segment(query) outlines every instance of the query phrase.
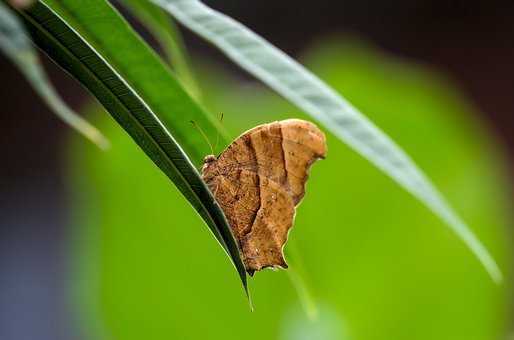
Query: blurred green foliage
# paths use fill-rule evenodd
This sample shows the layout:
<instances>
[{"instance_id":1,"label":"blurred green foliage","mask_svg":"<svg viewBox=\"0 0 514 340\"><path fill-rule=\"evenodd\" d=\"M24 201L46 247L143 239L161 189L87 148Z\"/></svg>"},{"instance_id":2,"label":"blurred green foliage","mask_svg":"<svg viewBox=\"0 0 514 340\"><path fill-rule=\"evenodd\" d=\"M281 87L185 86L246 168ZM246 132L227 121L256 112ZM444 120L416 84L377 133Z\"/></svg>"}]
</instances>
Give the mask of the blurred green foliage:
<instances>
[{"instance_id":1,"label":"blurred green foliage","mask_svg":"<svg viewBox=\"0 0 514 340\"><path fill-rule=\"evenodd\" d=\"M87 330L101 320L106 339L275 339L279 340L384 339L406 340L435 339L498 339L506 332L509 305L506 284L497 287L457 237L424 207L371 165L332 136L328 135L329 157L313 167L304 202L300 205L286 251L295 250L294 264L301 267L301 273L318 306L317 319L309 320L300 307L298 296L285 271L265 271L257 273L250 283L256 311L251 313L231 263L201 220L168 180L107 115L96 113L96 123L112 141L113 149L105 154L77 139L71 150L73 187L76 193L74 220L76 225L74 286ZM429 175L492 252L509 279L507 251L507 194L502 169L501 150L471 107L448 80L423 67L409 64L352 39L332 39L311 49L304 61L308 66L370 117L402 146ZM246 129L265 122L291 117L307 118L277 96L253 82L236 80L209 65L197 69L205 104L214 112L223 112L226 126L234 138ZM205 155L210 152L206 142Z\"/></svg>"}]
</instances>

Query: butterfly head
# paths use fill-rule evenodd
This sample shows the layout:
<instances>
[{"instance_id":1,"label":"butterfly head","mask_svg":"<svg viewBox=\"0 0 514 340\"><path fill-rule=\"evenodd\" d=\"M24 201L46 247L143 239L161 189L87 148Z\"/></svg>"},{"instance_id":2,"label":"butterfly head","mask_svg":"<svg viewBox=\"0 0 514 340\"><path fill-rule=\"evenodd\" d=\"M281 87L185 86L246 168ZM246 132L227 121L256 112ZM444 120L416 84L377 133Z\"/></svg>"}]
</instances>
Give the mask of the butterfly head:
<instances>
[{"instance_id":1,"label":"butterfly head","mask_svg":"<svg viewBox=\"0 0 514 340\"><path fill-rule=\"evenodd\" d=\"M205 156L204 161L204 165L212 163L216 161L217 160L216 156L215 156L211 154L212 155L209 155Z\"/></svg>"},{"instance_id":2,"label":"butterfly head","mask_svg":"<svg viewBox=\"0 0 514 340\"><path fill-rule=\"evenodd\" d=\"M215 172L216 166L214 166L217 160L216 156L212 155L209 155L205 156L203 166L201 172L202 170L202 176L204 180L207 180L211 178L215 175Z\"/></svg>"}]
</instances>

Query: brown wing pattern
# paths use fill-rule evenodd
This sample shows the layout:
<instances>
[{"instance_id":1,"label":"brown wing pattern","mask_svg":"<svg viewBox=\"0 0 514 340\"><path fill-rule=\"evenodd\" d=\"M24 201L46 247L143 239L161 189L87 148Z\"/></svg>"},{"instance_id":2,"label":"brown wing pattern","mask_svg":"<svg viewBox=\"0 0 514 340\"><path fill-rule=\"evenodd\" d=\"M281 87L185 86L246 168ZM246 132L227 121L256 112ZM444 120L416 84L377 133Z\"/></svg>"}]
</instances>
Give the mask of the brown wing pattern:
<instances>
[{"instance_id":1,"label":"brown wing pattern","mask_svg":"<svg viewBox=\"0 0 514 340\"><path fill-rule=\"evenodd\" d=\"M202 176L209 186L215 197L221 206L240 245L247 270L250 274L265 267L280 267L287 268L282 249L287 239L288 231L292 226L296 207L304 196L309 169L314 161L326 156L326 143L324 134L312 123L295 118L258 126L246 132L235 140L218 158L208 157L202 169Z\"/></svg>"}]
</instances>

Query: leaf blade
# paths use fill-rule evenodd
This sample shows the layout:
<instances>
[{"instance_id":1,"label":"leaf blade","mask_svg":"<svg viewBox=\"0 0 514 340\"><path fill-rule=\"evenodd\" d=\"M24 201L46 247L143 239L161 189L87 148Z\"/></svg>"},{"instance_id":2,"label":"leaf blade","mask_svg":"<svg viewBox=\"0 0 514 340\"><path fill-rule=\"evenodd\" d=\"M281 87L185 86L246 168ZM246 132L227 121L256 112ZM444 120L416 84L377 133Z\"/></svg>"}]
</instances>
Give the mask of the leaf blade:
<instances>
[{"instance_id":1,"label":"leaf blade","mask_svg":"<svg viewBox=\"0 0 514 340\"><path fill-rule=\"evenodd\" d=\"M421 202L450 227L475 255L494 281L498 283L502 281L502 273L493 258L464 221L458 216L427 177L408 155L366 117L317 77L287 55L235 20L204 5L198 0L150 0L169 12L176 20L217 47L230 59L317 120L344 142L389 176Z\"/></svg>"},{"instance_id":2,"label":"leaf blade","mask_svg":"<svg viewBox=\"0 0 514 340\"><path fill-rule=\"evenodd\" d=\"M207 146L204 139L194 130L190 123L191 120L195 121L212 141L221 130L222 136L226 140L224 131L216 118L208 113L189 96L174 74L155 52L141 39L108 1L104 0L78 1L74 0L41 0L64 20L96 50L100 52L102 56L113 68L148 104L183 148L196 166L201 165L206 154Z\"/></svg>"}]
</instances>

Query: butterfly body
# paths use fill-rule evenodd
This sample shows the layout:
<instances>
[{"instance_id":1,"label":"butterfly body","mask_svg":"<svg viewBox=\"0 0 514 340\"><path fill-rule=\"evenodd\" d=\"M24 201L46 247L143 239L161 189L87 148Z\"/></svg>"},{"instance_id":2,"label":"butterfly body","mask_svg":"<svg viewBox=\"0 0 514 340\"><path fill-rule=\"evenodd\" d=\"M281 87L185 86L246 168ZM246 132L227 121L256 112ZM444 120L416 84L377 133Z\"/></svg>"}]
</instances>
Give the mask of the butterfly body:
<instances>
[{"instance_id":1,"label":"butterfly body","mask_svg":"<svg viewBox=\"0 0 514 340\"><path fill-rule=\"evenodd\" d=\"M282 249L287 240L288 232L293 225L295 209L305 194L305 185L310 167L315 160L326 157L326 143L324 134L312 123L296 119L290 119L257 126L242 134L217 158L212 155L205 157L202 175L224 212L235 236L239 243L247 271L251 274L266 267L276 267L287 268Z\"/></svg>"}]
</instances>

